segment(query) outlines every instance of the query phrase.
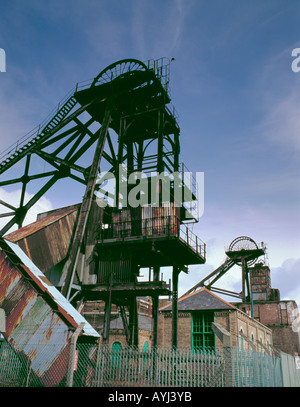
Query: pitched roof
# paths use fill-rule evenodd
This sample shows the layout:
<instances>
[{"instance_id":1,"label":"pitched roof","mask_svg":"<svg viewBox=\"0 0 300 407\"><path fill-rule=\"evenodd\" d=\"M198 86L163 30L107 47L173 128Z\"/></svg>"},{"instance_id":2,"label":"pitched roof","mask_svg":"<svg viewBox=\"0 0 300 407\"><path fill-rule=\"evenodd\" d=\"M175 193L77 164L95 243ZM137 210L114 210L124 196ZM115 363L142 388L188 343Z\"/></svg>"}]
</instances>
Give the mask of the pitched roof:
<instances>
[{"instance_id":1,"label":"pitched roof","mask_svg":"<svg viewBox=\"0 0 300 407\"><path fill-rule=\"evenodd\" d=\"M151 317L139 314L138 315L138 325L139 329L147 331L151 331L152 327L152 319ZM119 317L115 319L111 319L110 324L110 329L124 329L123 321L121 317ZM102 329L104 325L102 324L96 329Z\"/></svg>"},{"instance_id":2,"label":"pitched roof","mask_svg":"<svg viewBox=\"0 0 300 407\"><path fill-rule=\"evenodd\" d=\"M204 287L192 293L182 297L178 299L178 311L179 311L210 310L237 309L233 305L227 302L213 293L209 290ZM160 311L172 311L172 304L171 302L166 305L160 308Z\"/></svg>"},{"instance_id":3,"label":"pitched roof","mask_svg":"<svg viewBox=\"0 0 300 407\"><path fill-rule=\"evenodd\" d=\"M13 242L17 242L39 231L40 230L45 228L51 224L58 221L62 218L79 209L75 206L71 206L69 207L63 208L59 210L55 210L50 212L48 216L42 217L32 223L25 226L6 235L5 234L5 239Z\"/></svg>"}]
</instances>

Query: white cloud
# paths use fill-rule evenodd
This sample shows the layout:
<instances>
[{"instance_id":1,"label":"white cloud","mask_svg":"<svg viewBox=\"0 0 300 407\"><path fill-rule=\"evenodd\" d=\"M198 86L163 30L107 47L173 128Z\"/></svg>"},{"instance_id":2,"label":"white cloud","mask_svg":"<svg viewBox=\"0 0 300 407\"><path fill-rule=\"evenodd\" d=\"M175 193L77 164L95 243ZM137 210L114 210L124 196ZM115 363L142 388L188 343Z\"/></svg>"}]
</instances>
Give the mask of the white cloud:
<instances>
[{"instance_id":1,"label":"white cloud","mask_svg":"<svg viewBox=\"0 0 300 407\"><path fill-rule=\"evenodd\" d=\"M132 35L138 55L145 60L152 57L157 58L162 56L173 57L180 47L185 21L185 17L188 11L185 2L184 7L182 0L176 0L175 2L167 3L163 3L158 6L147 1L136 1L132 9L133 16L132 21Z\"/></svg>"},{"instance_id":2,"label":"white cloud","mask_svg":"<svg viewBox=\"0 0 300 407\"><path fill-rule=\"evenodd\" d=\"M299 135L300 127L300 117L299 113L300 97L300 93L293 90L290 94L287 95L270 107L269 111L264 120L263 126L263 132L265 137L272 142L278 143L280 147L287 148L291 151L293 151L298 154L300 150L300 139Z\"/></svg>"},{"instance_id":3,"label":"white cloud","mask_svg":"<svg viewBox=\"0 0 300 407\"><path fill-rule=\"evenodd\" d=\"M261 135L265 137L270 142L280 147L284 151L299 153L300 147L300 140L299 136L300 120L299 112L300 96L298 91L300 83L300 73L298 74L293 72L291 66L293 59L290 54L295 45L291 43L290 46L283 48L276 48L276 52L267 55L256 71L256 74L251 92L253 101L260 110L262 117L260 125L257 127Z\"/></svg>"},{"instance_id":4,"label":"white cloud","mask_svg":"<svg viewBox=\"0 0 300 407\"><path fill-rule=\"evenodd\" d=\"M52 203L45 197L41 197L39 201L29 210L24 220L23 226L24 226L33 222L36 221L37 215L40 213L48 211L53 209ZM3 188L0 188L0 200L1 200L17 208L19 205L21 191L20 189L12 191L8 191ZM0 228L4 227L11 218L12 217L5 217L0 219ZM12 211L8 208L0 204L0 213L7 213ZM25 202L27 202L34 196L26 192L25 195ZM13 231L17 229L16 225L8 231L8 233Z\"/></svg>"},{"instance_id":5,"label":"white cloud","mask_svg":"<svg viewBox=\"0 0 300 407\"><path fill-rule=\"evenodd\" d=\"M284 261L281 266L271 269L271 283L273 288L278 288L280 291L281 299L286 299L295 300L300 307L300 281L299 277L300 271L300 258L291 258Z\"/></svg>"}]
</instances>

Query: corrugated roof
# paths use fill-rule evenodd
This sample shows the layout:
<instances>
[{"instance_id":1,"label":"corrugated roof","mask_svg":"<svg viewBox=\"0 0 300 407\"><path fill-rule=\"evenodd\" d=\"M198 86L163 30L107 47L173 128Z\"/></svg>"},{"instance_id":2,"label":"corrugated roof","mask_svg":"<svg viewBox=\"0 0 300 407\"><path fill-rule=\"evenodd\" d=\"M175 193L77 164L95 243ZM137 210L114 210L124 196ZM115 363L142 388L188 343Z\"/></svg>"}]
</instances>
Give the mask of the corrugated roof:
<instances>
[{"instance_id":1,"label":"corrugated roof","mask_svg":"<svg viewBox=\"0 0 300 407\"><path fill-rule=\"evenodd\" d=\"M77 207L68 207L59 210L40 219L13 232L4 236L6 240L8 240L12 242L16 242L25 238L28 236L33 234L53 223L57 221L78 209Z\"/></svg>"},{"instance_id":2,"label":"corrugated roof","mask_svg":"<svg viewBox=\"0 0 300 407\"><path fill-rule=\"evenodd\" d=\"M178 311L183 311L206 310L206 311L210 310L237 309L233 305L227 302L210 291L204 287L196 291L183 297L179 298L178 303ZM172 304L171 302L160 308L160 311L172 311Z\"/></svg>"},{"instance_id":3,"label":"corrugated roof","mask_svg":"<svg viewBox=\"0 0 300 407\"><path fill-rule=\"evenodd\" d=\"M97 337L101 336L98 333L86 320L69 302L47 279L45 276L38 268L25 254L18 245L7 240L3 239L13 252L19 259L21 264L26 267L22 268L27 272L29 278L37 284L41 291L48 295L52 301L54 301L58 308L58 310L69 322L75 329L83 322L84 324L83 334L88 336Z\"/></svg>"},{"instance_id":4,"label":"corrugated roof","mask_svg":"<svg viewBox=\"0 0 300 407\"><path fill-rule=\"evenodd\" d=\"M39 215L38 220L29 225L23 227L16 231L4 236L4 238L12 242L17 243L24 252L41 271L45 273L60 263L66 258L69 248L77 218L78 209L78 205L73 205L68 207L57 209L53 211Z\"/></svg>"}]
</instances>

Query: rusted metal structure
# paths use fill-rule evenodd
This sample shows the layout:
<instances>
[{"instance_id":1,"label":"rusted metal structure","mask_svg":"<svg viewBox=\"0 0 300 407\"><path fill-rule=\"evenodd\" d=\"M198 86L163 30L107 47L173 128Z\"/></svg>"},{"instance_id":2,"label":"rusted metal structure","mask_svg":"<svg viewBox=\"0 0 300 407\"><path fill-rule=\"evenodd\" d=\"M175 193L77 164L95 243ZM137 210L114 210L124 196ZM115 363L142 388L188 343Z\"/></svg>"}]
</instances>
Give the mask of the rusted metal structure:
<instances>
[{"instance_id":1,"label":"rusted metal structure","mask_svg":"<svg viewBox=\"0 0 300 407\"><path fill-rule=\"evenodd\" d=\"M262 241L260 248L253 239L247 236L239 236L231 242L226 252L227 256L225 260L220 266L185 293L184 296L192 293L201 287L205 287L210 290L223 294L242 299L242 301L252 303L253 298L249 281L249 267L256 263L259 257L265 255L265 246ZM235 265L240 266L242 271L242 291L239 293L215 287L214 284L218 280Z\"/></svg>"},{"instance_id":2,"label":"rusted metal structure","mask_svg":"<svg viewBox=\"0 0 300 407\"><path fill-rule=\"evenodd\" d=\"M5 236L6 239L17 244L24 252L39 268L48 278L52 274L51 282L57 285L59 283L54 283L55 277L53 276L54 268L58 269L60 264L62 264L67 256L77 218L79 205L74 206L61 209L48 214L34 222L19 229Z\"/></svg>"},{"instance_id":3,"label":"rusted metal structure","mask_svg":"<svg viewBox=\"0 0 300 407\"><path fill-rule=\"evenodd\" d=\"M0 238L0 305L6 313L6 328L3 334L6 340L10 343L14 350L30 368L31 373L34 377L34 382L49 386L57 386L67 374L72 340L76 331L80 327L79 341L92 344L99 340L99 335L91 325L76 310L48 280L44 275L16 244Z\"/></svg>"},{"instance_id":4,"label":"rusted metal structure","mask_svg":"<svg viewBox=\"0 0 300 407\"><path fill-rule=\"evenodd\" d=\"M179 162L180 144L180 130L168 90L170 61L163 58L156 61L143 62L133 59L121 60L105 68L93 81L83 85L77 85L59 106L52 117L36 130L21 140L0 159L1 187L22 183L19 207L1 200L0 204L11 210L0 215L9 219L0 234L5 235L15 223L21 228L26 213L47 191L63 179L75 180L85 187L84 200L75 208L66 208L64 212L55 212L29 226L11 234L7 237L22 246L26 253L42 263L44 258L39 259L33 244L39 233L52 241L45 257L50 257L49 261L43 270L46 274L54 271L60 277L57 285L67 300L74 301L97 300L106 301L104 341L108 341L111 304L116 304L120 309L129 344L137 344L138 335L136 299L140 296L151 296L153 301L154 345L157 341L158 296L171 294L167 284L159 279L160 267L169 266L173 268L172 294L173 298L173 344L177 343L177 306L178 276L181 271L188 272L188 264L201 264L205 262L205 245L188 227L187 221L197 221L197 216L189 212L189 200L197 206L195 184L187 185L184 180L183 167ZM54 167L51 171L32 174L32 162L35 157ZM33 182L45 178L45 184L25 203L25 191ZM104 190L102 173L106 170L115 178L115 189L113 193ZM138 281L139 271L143 266L152 270L153 278L146 282ZM24 162L24 170L19 177L8 178L9 171L19 162ZM58 259L52 261L54 252L58 253ZM137 180L141 184L137 192L136 186ZM111 198L113 202L107 202L107 198Z\"/></svg>"}]
</instances>

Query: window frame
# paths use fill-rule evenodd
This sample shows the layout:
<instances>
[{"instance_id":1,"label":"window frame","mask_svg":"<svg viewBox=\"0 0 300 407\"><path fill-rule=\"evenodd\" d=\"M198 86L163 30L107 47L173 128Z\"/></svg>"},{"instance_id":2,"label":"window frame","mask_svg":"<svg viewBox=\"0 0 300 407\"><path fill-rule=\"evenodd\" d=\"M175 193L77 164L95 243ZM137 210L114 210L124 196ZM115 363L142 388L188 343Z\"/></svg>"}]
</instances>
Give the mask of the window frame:
<instances>
[{"instance_id":1,"label":"window frame","mask_svg":"<svg viewBox=\"0 0 300 407\"><path fill-rule=\"evenodd\" d=\"M197 350L215 349L215 335L212 329L211 325L214 320L214 311L195 311L191 313L191 346L192 350Z\"/></svg>"}]
</instances>

